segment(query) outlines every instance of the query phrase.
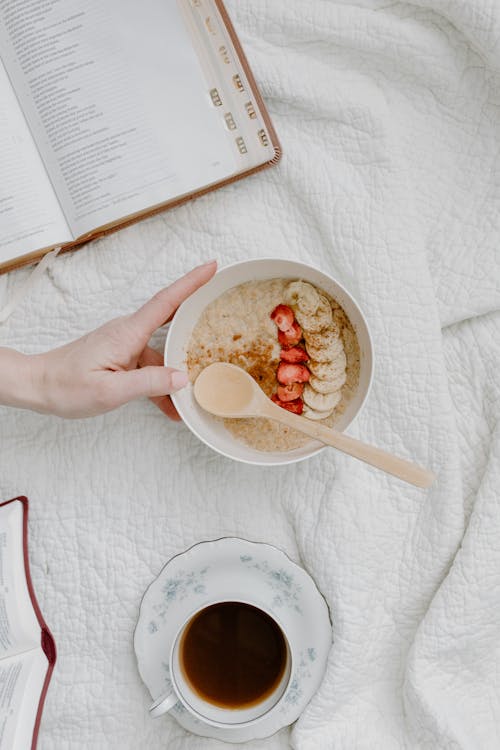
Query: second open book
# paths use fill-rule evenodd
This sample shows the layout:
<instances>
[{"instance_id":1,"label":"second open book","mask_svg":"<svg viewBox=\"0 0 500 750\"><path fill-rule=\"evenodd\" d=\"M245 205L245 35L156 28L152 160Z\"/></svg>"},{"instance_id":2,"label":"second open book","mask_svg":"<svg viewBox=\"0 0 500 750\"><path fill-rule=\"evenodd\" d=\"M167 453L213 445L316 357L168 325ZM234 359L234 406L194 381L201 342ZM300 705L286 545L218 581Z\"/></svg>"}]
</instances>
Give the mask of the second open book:
<instances>
[{"instance_id":1,"label":"second open book","mask_svg":"<svg viewBox=\"0 0 500 750\"><path fill-rule=\"evenodd\" d=\"M44 701L56 658L56 651L53 638L44 621L35 597L30 576L27 545L28 500L22 497L0 504L0 750L35 750Z\"/></svg>"},{"instance_id":2,"label":"second open book","mask_svg":"<svg viewBox=\"0 0 500 750\"><path fill-rule=\"evenodd\" d=\"M53 246L72 246L270 164L279 159L279 145L264 106L221 0L110 0L101 4L83 0L4 0L0 5L0 213L0 272L37 259Z\"/></svg>"}]
</instances>

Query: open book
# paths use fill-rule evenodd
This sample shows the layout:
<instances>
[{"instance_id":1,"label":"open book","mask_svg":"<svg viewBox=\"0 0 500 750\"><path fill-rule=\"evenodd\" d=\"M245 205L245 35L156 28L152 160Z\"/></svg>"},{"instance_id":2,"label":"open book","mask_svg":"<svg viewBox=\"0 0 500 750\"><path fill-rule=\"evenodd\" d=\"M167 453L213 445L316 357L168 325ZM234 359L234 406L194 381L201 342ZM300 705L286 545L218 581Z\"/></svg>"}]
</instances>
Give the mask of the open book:
<instances>
[{"instance_id":1,"label":"open book","mask_svg":"<svg viewBox=\"0 0 500 750\"><path fill-rule=\"evenodd\" d=\"M27 498L18 498L0 505L0 750L34 750L36 743L44 700L56 657L56 651L53 639L42 617L34 595L30 576L27 549L27 525L28 503Z\"/></svg>"},{"instance_id":2,"label":"open book","mask_svg":"<svg viewBox=\"0 0 500 750\"><path fill-rule=\"evenodd\" d=\"M232 25L220 0L110 0L98 3L86 0L0 0L0 272L34 261L55 246L71 247L238 178L279 160L279 144Z\"/></svg>"}]
</instances>

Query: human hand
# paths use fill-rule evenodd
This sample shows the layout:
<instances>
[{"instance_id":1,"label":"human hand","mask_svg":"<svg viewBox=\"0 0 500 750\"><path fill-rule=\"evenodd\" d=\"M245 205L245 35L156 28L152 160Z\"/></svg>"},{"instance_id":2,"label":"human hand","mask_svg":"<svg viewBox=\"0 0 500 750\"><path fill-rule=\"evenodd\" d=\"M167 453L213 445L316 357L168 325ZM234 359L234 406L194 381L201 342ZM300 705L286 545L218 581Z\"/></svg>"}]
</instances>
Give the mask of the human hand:
<instances>
[{"instance_id":1,"label":"human hand","mask_svg":"<svg viewBox=\"0 0 500 750\"><path fill-rule=\"evenodd\" d=\"M69 418L90 417L109 411L139 397L148 396L170 419L180 419L168 395L186 385L189 380L185 372L164 367L162 355L147 345L153 332L171 318L179 305L197 289L208 281L215 273L216 265L214 261L196 268L157 294L134 313L114 319L79 339L54 350L27 358L31 361L31 380L33 384L34 402L30 407L42 412Z\"/></svg>"}]
</instances>

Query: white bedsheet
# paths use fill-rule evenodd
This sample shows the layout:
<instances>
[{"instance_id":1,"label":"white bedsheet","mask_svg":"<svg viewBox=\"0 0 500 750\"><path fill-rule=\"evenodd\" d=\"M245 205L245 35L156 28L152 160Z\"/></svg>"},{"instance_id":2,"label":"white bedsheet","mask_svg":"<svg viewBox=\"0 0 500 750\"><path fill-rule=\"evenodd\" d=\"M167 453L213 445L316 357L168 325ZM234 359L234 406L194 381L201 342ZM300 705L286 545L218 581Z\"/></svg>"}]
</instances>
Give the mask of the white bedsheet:
<instances>
[{"instance_id":1,"label":"white bedsheet","mask_svg":"<svg viewBox=\"0 0 500 750\"><path fill-rule=\"evenodd\" d=\"M359 299L372 327L376 353L376 375L371 398L351 433L433 468L440 479L427 494L331 451L291 468L261 469L233 463L211 452L183 427L168 422L149 402L134 403L99 419L69 422L25 412L0 409L0 497L31 496L30 549L35 587L58 646L58 663L48 695L39 742L40 750L127 748L202 750L219 747L218 742L190 737L168 717L152 722L146 712L149 698L137 675L131 639L142 592L170 556L197 541L231 534L278 544L313 575L332 609L334 642L324 683L294 728L252 746L306 750L497 750L500 745L500 383L499 242L500 222L500 5L494 0L422 0L410 4L362 0L355 3L320 0L232 0L228 3L283 144L284 158L279 167L128 229L59 260L30 297L0 329L0 342L32 353L65 342L117 314L128 312L195 263L216 256L221 263L272 254L312 261L337 277ZM29 271L23 270L0 279L0 305Z\"/></svg>"}]
</instances>

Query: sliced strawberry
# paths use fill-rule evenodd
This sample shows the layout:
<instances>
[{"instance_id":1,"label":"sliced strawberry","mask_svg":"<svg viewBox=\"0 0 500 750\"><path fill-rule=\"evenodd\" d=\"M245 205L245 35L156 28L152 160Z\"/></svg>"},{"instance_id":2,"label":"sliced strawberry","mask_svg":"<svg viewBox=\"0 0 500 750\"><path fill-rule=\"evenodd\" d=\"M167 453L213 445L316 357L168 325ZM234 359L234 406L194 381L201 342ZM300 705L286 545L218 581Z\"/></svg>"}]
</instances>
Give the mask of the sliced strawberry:
<instances>
[{"instance_id":1,"label":"sliced strawberry","mask_svg":"<svg viewBox=\"0 0 500 750\"><path fill-rule=\"evenodd\" d=\"M304 384L295 382L285 386L282 385L278 386L277 393L279 399L284 402L288 402L296 399L301 397L304 389Z\"/></svg>"},{"instance_id":2,"label":"sliced strawberry","mask_svg":"<svg viewBox=\"0 0 500 750\"><path fill-rule=\"evenodd\" d=\"M279 329L281 331L285 331L291 328L294 322L294 313L292 309L286 305L282 304L278 304L271 313L270 316Z\"/></svg>"},{"instance_id":3,"label":"sliced strawberry","mask_svg":"<svg viewBox=\"0 0 500 750\"><path fill-rule=\"evenodd\" d=\"M306 351L302 348L298 346L295 346L288 349L283 349L280 353L280 359L286 362L291 363L302 363L308 361L309 357Z\"/></svg>"},{"instance_id":4,"label":"sliced strawberry","mask_svg":"<svg viewBox=\"0 0 500 750\"><path fill-rule=\"evenodd\" d=\"M304 403L301 397L296 400L284 403L283 408L284 408L291 412L299 415L303 413Z\"/></svg>"},{"instance_id":5,"label":"sliced strawberry","mask_svg":"<svg viewBox=\"0 0 500 750\"><path fill-rule=\"evenodd\" d=\"M271 396L272 401L281 407L293 413L298 414L302 414L304 404L302 398L298 398L294 400L286 402L280 400L276 394L273 394L272 398Z\"/></svg>"},{"instance_id":6,"label":"sliced strawberry","mask_svg":"<svg viewBox=\"0 0 500 750\"><path fill-rule=\"evenodd\" d=\"M280 384L285 385L289 385L293 383L304 383L308 381L310 377L310 371L302 364L293 364L285 362L281 362L278 367L277 372L277 378Z\"/></svg>"},{"instance_id":7,"label":"sliced strawberry","mask_svg":"<svg viewBox=\"0 0 500 750\"><path fill-rule=\"evenodd\" d=\"M302 331L300 327L295 320L290 328L284 331L279 329L278 336L278 341L282 347L290 347L294 346L299 343L302 337Z\"/></svg>"}]
</instances>

